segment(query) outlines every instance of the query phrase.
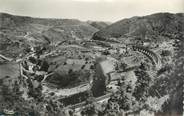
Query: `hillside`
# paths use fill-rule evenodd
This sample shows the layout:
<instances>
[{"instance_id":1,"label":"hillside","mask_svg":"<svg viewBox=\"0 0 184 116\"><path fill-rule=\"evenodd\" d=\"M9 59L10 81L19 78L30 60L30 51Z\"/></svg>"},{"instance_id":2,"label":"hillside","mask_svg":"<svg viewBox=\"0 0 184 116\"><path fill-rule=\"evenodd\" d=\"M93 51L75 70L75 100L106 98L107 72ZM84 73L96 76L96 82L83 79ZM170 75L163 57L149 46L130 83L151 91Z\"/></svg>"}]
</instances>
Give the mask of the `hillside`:
<instances>
[{"instance_id":1,"label":"hillside","mask_svg":"<svg viewBox=\"0 0 184 116\"><path fill-rule=\"evenodd\" d=\"M184 53L183 47L184 43L184 14L182 13L173 14L167 13L159 13L155 14L141 17L133 17L129 19L124 19L113 24L101 30L94 34L93 39L102 41L117 40L121 42L121 43L137 45L144 46L152 50L156 53L160 55L161 60L162 64L162 68L157 72L157 78L156 78L152 89L158 91L161 96L165 95L169 95L170 99L168 101L163 107L163 112L157 115L168 115L170 116L175 115L179 115L182 111L182 105L181 101L182 97L181 94L182 90L180 89L183 84L182 80L184 75L182 67L184 63L183 61ZM151 94L154 94L151 89Z\"/></svg>"},{"instance_id":2,"label":"hillside","mask_svg":"<svg viewBox=\"0 0 184 116\"><path fill-rule=\"evenodd\" d=\"M18 16L2 13L0 13L0 53L7 56L12 57L16 57L27 48L29 47L33 47L38 45L49 44L52 42L55 42L52 44L56 44L58 42L65 40L86 39L90 39L94 32L98 31L98 29L97 29L85 22L81 22L81 21L74 19L54 19L34 18L30 17ZM14 50L13 52L11 51Z\"/></svg>"},{"instance_id":3,"label":"hillside","mask_svg":"<svg viewBox=\"0 0 184 116\"><path fill-rule=\"evenodd\" d=\"M117 38L130 37L134 37L144 39L159 39L156 37L161 36L176 38L180 38L181 35L181 38L184 34L184 26L183 28L184 22L184 14L180 13L176 14L164 13L157 13L159 14L155 14L141 17L133 17L129 19L124 19L117 22L101 30L94 34L93 39L98 40L104 40L110 38Z\"/></svg>"}]
</instances>

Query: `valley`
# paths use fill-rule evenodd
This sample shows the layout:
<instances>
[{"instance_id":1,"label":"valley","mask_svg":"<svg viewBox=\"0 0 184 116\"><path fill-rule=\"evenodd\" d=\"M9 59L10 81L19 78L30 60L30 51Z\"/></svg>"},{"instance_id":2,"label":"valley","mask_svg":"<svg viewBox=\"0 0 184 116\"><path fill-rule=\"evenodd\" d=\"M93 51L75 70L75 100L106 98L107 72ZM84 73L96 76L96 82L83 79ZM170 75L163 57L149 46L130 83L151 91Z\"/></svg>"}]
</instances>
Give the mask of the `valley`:
<instances>
[{"instance_id":1,"label":"valley","mask_svg":"<svg viewBox=\"0 0 184 116\"><path fill-rule=\"evenodd\" d=\"M36 116L48 116L52 115L57 116L88 115L92 114L101 115L124 115L129 116L144 113L152 114L159 116L165 112L168 116L181 114L181 103L173 101L177 99L182 99L181 92L182 81L184 76L183 69L184 61L183 63L184 53L183 47L184 43L184 28L180 25L183 25L184 14L176 14L162 13L150 15L142 17L135 17L119 21L112 24L107 24L104 22L84 22L72 19L43 19L17 16L1 13L0 18L2 19L0 23L0 80L1 84L0 105L0 111L5 113L10 112L19 115L29 115L32 113ZM171 30L173 27L177 28L176 33ZM175 19L175 24L171 23ZM158 24L157 20L160 20ZM10 104L13 104L10 108Z\"/></svg>"}]
</instances>

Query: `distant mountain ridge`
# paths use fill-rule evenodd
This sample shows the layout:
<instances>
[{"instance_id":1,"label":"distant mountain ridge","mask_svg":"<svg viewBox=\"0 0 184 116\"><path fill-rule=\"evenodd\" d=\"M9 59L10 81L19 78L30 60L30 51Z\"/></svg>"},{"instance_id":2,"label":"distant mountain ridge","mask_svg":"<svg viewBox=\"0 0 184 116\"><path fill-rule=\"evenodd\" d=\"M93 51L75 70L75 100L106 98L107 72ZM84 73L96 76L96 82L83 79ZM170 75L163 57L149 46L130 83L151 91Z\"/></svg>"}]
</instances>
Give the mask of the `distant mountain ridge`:
<instances>
[{"instance_id":1,"label":"distant mountain ridge","mask_svg":"<svg viewBox=\"0 0 184 116\"><path fill-rule=\"evenodd\" d=\"M5 13L0 13L1 22L4 22L5 24L5 20L6 18L8 22L8 18L9 19L15 23L15 24L22 23L36 23L45 25L49 26L49 25L53 26L62 25L60 24L65 25L69 25L67 24L73 25L77 24L82 23L82 22L76 19L64 19L48 18L37 18L26 16L21 16L13 15Z\"/></svg>"},{"instance_id":2,"label":"distant mountain ridge","mask_svg":"<svg viewBox=\"0 0 184 116\"><path fill-rule=\"evenodd\" d=\"M183 37L184 35L184 13L170 14L172 13L159 13L150 15L146 16L138 17L133 17L128 19L124 19L114 23L99 31L94 34L93 39L100 40L105 40L111 38L117 38L130 36L134 37L133 36L144 38L146 38L148 35L151 39L151 36L155 36L156 35L174 37L179 35L177 34L181 34L179 37L182 35Z\"/></svg>"}]
</instances>

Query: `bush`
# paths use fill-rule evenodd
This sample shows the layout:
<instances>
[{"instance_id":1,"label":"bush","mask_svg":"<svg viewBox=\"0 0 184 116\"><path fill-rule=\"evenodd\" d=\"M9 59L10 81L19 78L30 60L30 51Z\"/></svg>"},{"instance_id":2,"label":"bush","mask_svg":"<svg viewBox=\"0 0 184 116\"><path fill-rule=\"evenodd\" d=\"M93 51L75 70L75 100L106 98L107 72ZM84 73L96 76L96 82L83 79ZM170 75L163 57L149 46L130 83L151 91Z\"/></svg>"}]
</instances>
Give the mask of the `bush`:
<instances>
[{"instance_id":1,"label":"bush","mask_svg":"<svg viewBox=\"0 0 184 116\"><path fill-rule=\"evenodd\" d=\"M171 54L172 53L168 50L162 50L161 55L161 56L165 57L163 56L170 56Z\"/></svg>"}]
</instances>

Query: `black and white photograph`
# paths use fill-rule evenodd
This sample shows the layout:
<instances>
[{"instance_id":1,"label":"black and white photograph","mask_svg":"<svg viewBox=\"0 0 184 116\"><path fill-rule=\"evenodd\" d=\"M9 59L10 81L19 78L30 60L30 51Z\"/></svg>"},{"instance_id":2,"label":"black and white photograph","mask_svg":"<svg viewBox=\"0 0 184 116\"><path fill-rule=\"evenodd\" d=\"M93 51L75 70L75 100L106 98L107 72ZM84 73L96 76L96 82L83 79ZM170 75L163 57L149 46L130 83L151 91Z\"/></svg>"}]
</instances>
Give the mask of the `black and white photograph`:
<instances>
[{"instance_id":1,"label":"black and white photograph","mask_svg":"<svg viewBox=\"0 0 184 116\"><path fill-rule=\"evenodd\" d=\"M184 116L184 16L184 0L0 0L0 116Z\"/></svg>"}]
</instances>

